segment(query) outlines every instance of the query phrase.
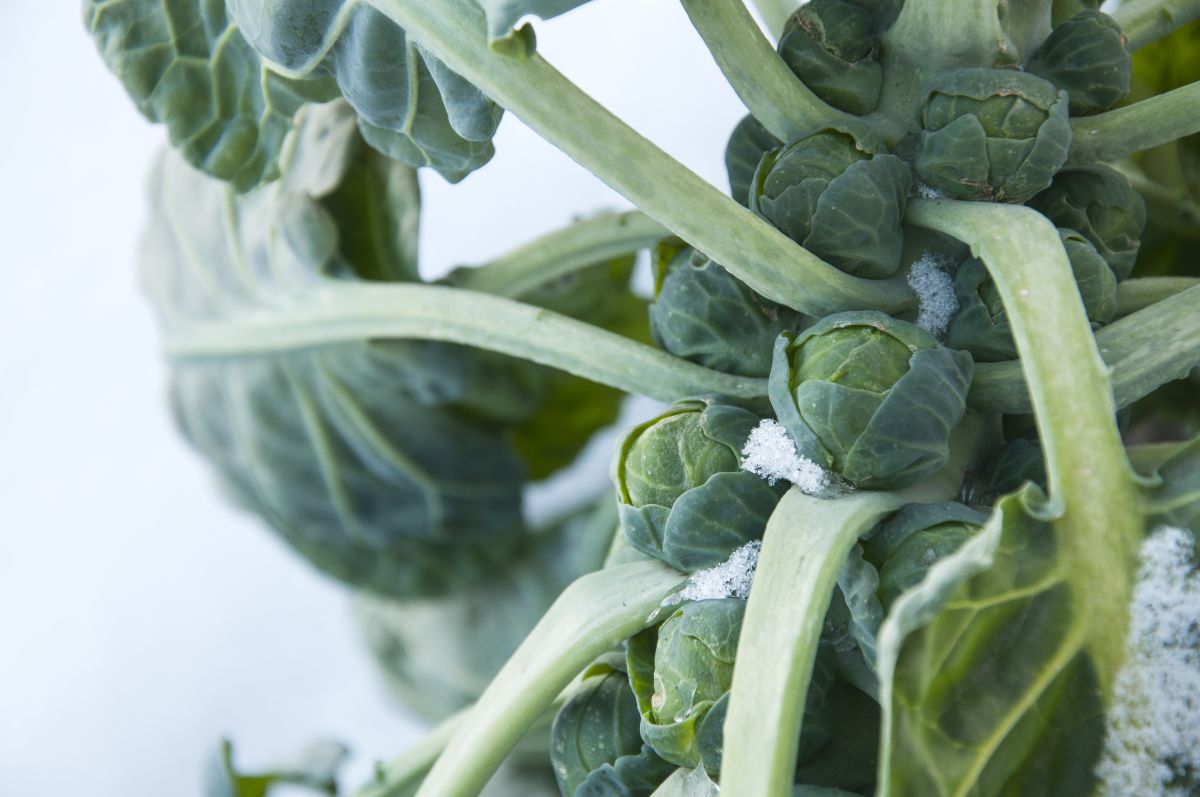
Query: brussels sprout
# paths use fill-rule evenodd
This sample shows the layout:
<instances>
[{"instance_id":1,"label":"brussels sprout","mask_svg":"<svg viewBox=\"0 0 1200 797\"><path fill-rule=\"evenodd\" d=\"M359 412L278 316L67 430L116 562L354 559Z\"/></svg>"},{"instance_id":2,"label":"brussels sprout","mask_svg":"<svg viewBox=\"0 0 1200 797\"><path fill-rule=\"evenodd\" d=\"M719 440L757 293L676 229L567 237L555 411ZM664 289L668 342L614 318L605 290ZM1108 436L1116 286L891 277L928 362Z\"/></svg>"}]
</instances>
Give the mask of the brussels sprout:
<instances>
[{"instance_id":1,"label":"brussels sprout","mask_svg":"<svg viewBox=\"0 0 1200 797\"><path fill-rule=\"evenodd\" d=\"M781 331L800 328L802 316L791 309L765 299L704 255L681 243L668 242L660 245L656 257L656 297L649 310L651 334L660 346L671 353L713 369L747 376L764 377L769 373L773 342Z\"/></svg>"},{"instance_id":2,"label":"brussels sprout","mask_svg":"<svg viewBox=\"0 0 1200 797\"><path fill-rule=\"evenodd\" d=\"M691 399L676 404L670 411L629 431L618 446L611 473L617 492L622 529L630 546L687 573L722 563L732 551L751 540L761 538L766 522L783 492L784 485L770 486L763 479L740 469L740 452L750 432L761 420L753 413L739 407Z\"/></svg>"},{"instance_id":3,"label":"brussels sprout","mask_svg":"<svg viewBox=\"0 0 1200 797\"><path fill-rule=\"evenodd\" d=\"M618 795L622 797L648 797L675 768L662 759L641 740L639 729L640 713L621 661L596 663L584 674L582 687L560 710L551 729L550 753L551 761L561 793L567 797Z\"/></svg>"},{"instance_id":4,"label":"brussels sprout","mask_svg":"<svg viewBox=\"0 0 1200 797\"><path fill-rule=\"evenodd\" d=\"M865 556L878 568L880 581L878 595L883 606L886 610L899 595L922 580L925 574L934 563L958 549L965 541L975 535L987 520L986 514L956 501L932 504L912 504L904 507L874 531L864 542Z\"/></svg>"},{"instance_id":5,"label":"brussels sprout","mask_svg":"<svg viewBox=\"0 0 1200 797\"><path fill-rule=\"evenodd\" d=\"M1022 202L1048 186L1066 160L1071 137L1067 95L1042 78L1014 70L968 68L953 71L935 80L921 110L921 142L915 168L927 184L962 199Z\"/></svg>"},{"instance_id":6,"label":"brussels sprout","mask_svg":"<svg viewBox=\"0 0 1200 797\"><path fill-rule=\"evenodd\" d=\"M827 129L772 152L765 153L754 176L749 207L813 253L846 272L868 278L889 277L899 269L903 244L901 223L911 182L911 171L905 162L893 155L868 153L852 136Z\"/></svg>"},{"instance_id":7,"label":"brussels sprout","mask_svg":"<svg viewBox=\"0 0 1200 797\"><path fill-rule=\"evenodd\" d=\"M1129 93L1131 77L1131 58L1125 37L1116 22L1108 15L1096 10L1085 10L1055 28L1026 64L1026 70L1049 81L1069 94L1069 111L1073 115L1089 114L1111 109Z\"/></svg>"},{"instance_id":8,"label":"brussels sprout","mask_svg":"<svg viewBox=\"0 0 1200 797\"><path fill-rule=\"evenodd\" d=\"M770 401L779 419L796 441L798 453L839 474L860 488L887 489L908 486L940 469L948 459L948 437L965 410L965 396L974 370L970 355L941 346L928 331L873 310L832 314L796 337L784 332L777 341L768 389Z\"/></svg>"},{"instance_id":9,"label":"brussels sprout","mask_svg":"<svg viewBox=\"0 0 1200 797\"><path fill-rule=\"evenodd\" d=\"M830 105L850 113L861 115L870 112L878 102L882 81L882 69L878 60L878 41L874 33L874 22L869 11L848 0L813 0L798 9L788 20L778 44L779 54L797 76L819 97Z\"/></svg>"},{"instance_id":10,"label":"brussels sprout","mask_svg":"<svg viewBox=\"0 0 1200 797\"><path fill-rule=\"evenodd\" d=\"M997 290L982 262L973 258L959 267L955 279L955 290L960 309L949 325L946 341L951 348L969 351L976 361L993 362L1017 358L1016 346L1012 337L1006 313ZM1059 228L1059 235L1069 259L1089 320L1098 325L1111 321L1116 312L1117 282L1112 270L1088 240L1073 230Z\"/></svg>"},{"instance_id":11,"label":"brussels sprout","mask_svg":"<svg viewBox=\"0 0 1200 797\"><path fill-rule=\"evenodd\" d=\"M1089 240L1121 281L1129 277L1136 261L1146 220L1145 200L1133 188L1128 178L1111 168L1099 164L1065 169L1056 176L1049 188L1032 198L1028 204L1050 218L1057 225L1075 230Z\"/></svg>"},{"instance_id":12,"label":"brussels sprout","mask_svg":"<svg viewBox=\"0 0 1200 797\"><path fill-rule=\"evenodd\" d=\"M749 197L754 174L764 153L782 146L783 142L770 133L760 122L751 115L747 115L734 127L727 144L724 157L726 169L730 185L731 196L744 206L749 206Z\"/></svg>"},{"instance_id":13,"label":"brussels sprout","mask_svg":"<svg viewBox=\"0 0 1200 797\"><path fill-rule=\"evenodd\" d=\"M638 634L627 643L627 662L630 681L641 715L641 737L664 759L684 768L702 765L714 776L719 773L723 721L745 606L744 600L732 598L686 603L675 609L660 625ZM832 652L828 645L822 645L806 701L804 729L800 744L801 758L806 759L829 740L829 719L825 697L833 681Z\"/></svg>"}]
</instances>

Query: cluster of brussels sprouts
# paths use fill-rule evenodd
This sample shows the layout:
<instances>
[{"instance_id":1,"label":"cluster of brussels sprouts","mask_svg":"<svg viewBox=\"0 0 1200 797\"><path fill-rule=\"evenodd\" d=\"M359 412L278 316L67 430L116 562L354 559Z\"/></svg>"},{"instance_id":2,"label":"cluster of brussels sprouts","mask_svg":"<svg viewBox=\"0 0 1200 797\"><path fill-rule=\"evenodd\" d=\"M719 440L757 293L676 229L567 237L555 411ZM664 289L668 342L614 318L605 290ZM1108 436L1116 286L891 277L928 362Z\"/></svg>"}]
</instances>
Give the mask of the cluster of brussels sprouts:
<instances>
[{"instance_id":1,"label":"cluster of brussels sprouts","mask_svg":"<svg viewBox=\"0 0 1200 797\"><path fill-rule=\"evenodd\" d=\"M662 243L655 258L656 294L650 309L651 336L664 350L712 369L768 380L768 403L708 396L682 402L628 432L618 447L612 471L625 541L637 552L689 574L715 566L749 541L759 539L783 491L748 472L744 444L755 425L774 417L789 434L797 455L825 469L842 489L893 490L916 485L948 464L952 432L965 414L975 363L1015 359L1017 352L1000 297L983 262L949 245L933 253L950 268L957 308L945 330L923 330L910 314L899 318L872 309L811 318L762 297L708 257L676 239ZM914 109L910 129L890 146L831 126L783 143L750 116L735 128L725 155L733 196L805 249L846 273L874 280L902 275L927 251L928 240L905 229L904 214L911 197L1029 204L1057 225L1089 319L1098 328L1116 316L1117 283L1130 275L1146 220L1145 203L1122 174L1104 165L1067 166L1072 117L1113 108L1130 90L1130 57L1122 33L1109 16L1089 9L1058 25L1023 65L956 68L932 78ZM673 767L703 767L715 781L721 766L722 730L745 603L737 597L681 602L627 643L625 661L598 669L560 714L554 730L553 758L563 795L648 795ZM979 531L994 500L1029 481L1045 485L1041 448L1025 434L1016 434L964 479L960 502L907 505L868 533L845 565L828 615L810 686L797 758L796 794L869 794L873 788L879 711L873 639L889 606L937 562ZM837 0L812 0L792 15L777 45L780 57L822 101L849 114L866 117L876 109L885 86L879 33L895 18L895 5ZM843 716L872 719L845 725Z\"/></svg>"}]
</instances>

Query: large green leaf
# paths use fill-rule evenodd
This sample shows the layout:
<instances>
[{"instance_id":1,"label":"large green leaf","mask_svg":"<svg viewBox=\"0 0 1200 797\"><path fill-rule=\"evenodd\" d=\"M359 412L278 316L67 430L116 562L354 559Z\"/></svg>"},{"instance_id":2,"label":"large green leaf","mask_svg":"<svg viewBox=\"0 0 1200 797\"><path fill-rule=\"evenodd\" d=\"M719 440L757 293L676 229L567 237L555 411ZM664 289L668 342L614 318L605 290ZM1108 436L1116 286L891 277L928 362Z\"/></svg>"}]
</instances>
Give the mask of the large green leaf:
<instances>
[{"instance_id":1,"label":"large green leaf","mask_svg":"<svg viewBox=\"0 0 1200 797\"><path fill-rule=\"evenodd\" d=\"M172 357L171 398L185 436L215 465L232 496L258 513L318 567L345 581L388 594L430 593L474 580L521 543L521 465L496 421L513 421L528 411L529 396L502 363L469 349L437 343L357 340L270 353ZM381 272L378 261L400 245L366 246L337 225L339 186L370 173L372 183L391 185L380 204L354 228L354 234L383 241L392 227L411 228L417 194L396 188L415 179L411 169L372 153L358 138L354 114L342 103L304 108L279 181L242 197L169 155L155 177L155 212L144 254L144 278L164 327L169 349L196 328L219 327L264 311L304 311L363 271Z\"/></svg>"},{"instance_id":2,"label":"large green leaf","mask_svg":"<svg viewBox=\"0 0 1200 797\"><path fill-rule=\"evenodd\" d=\"M287 79L267 68L227 13L224 0L86 0L83 17L105 61L122 82L136 104L149 119L166 125L170 140L193 166L234 185L238 190L248 190L277 176L277 159L297 110L309 99L331 99L337 89L325 81L299 81Z\"/></svg>"},{"instance_id":3,"label":"large green leaf","mask_svg":"<svg viewBox=\"0 0 1200 797\"><path fill-rule=\"evenodd\" d=\"M228 8L247 40L266 59L271 68L294 77L331 78L359 116L364 138L383 153L414 166L430 166L454 183L491 159L494 149L491 142L503 111L479 90L419 47L402 29L368 3L351 0L228 0Z\"/></svg>"},{"instance_id":4,"label":"large green leaf","mask_svg":"<svg viewBox=\"0 0 1200 797\"><path fill-rule=\"evenodd\" d=\"M885 715L879 777L881 797L944 795L1090 795L1095 764L1103 744L1104 708L1092 656L1099 646L1122 646L1122 639L1098 639L1088 635L1085 617L1051 527L1026 509L1037 500L1035 487L1001 499L985 530L931 568L922 583L897 598L879 634L879 669Z\"/></svg>"}]
</instances>

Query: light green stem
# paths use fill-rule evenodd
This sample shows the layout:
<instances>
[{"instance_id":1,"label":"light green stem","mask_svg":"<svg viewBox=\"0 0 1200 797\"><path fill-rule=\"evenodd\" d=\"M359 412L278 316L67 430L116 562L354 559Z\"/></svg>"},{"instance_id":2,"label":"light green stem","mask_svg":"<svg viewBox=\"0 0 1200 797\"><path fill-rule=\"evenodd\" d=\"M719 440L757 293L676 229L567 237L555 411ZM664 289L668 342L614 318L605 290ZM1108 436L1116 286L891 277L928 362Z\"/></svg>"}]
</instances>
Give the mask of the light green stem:
<instances>
[{"instance_id":1,"label":"light green stem","mask_svg":"<svg viewBox=\"0 0 1200 797\"><path fill-rule=\"evenodd\" d=\"M541 135L676 234L708 255L764 297L816 316L849 309L874 308L894 311L911 306L915 299L902 278L874 281L853 277L820 260L674 160L603 108L536 54L523 61L497 55L488 49L482 13L474 0L369 0L370 4L404 28L410 36L455 71L464 76Z\"/></svg>"},{"instance_id":2,"label":"light green stem","mask_svg":"<svg viewBox=\"0 0 1200 797\"><path fill-rule=\"evenodd\" d=\"M977 466L975 459L990 425L978 416L967 413L952 434L949 460L943 469L918 485L896 492L858 492L832 499L813 498L793 488L782 500L768 522L743 622L726 720L723 731L722 795L740 797L785 797L790 794L806 698L820 635L838 573L856 541L888 513L908 503L944 501L956 496L967 471Z\"/></svg>"},{"instance_id":3,"label":"light green stem","mask_svg":"<svg viewBox=\"0 0 1200 797\"><path fill-rule=\"evenodd\" d=\"M1200 131L1200 82L1195 82L1162 94L1110 111L1092 116L1078 117L1071 120L1072 138L1069 155L1069 163L1084 163L1114 160L1136 152L1151 148Z\"/></svg>"},{"instance_id":4,"label":"light green stem","mask_svg":"<svg viewBox=\"0 0 1200 797\"><path fill-rule=\"evenodd\" d=\"M828 105L815 95L788 67L765 37L741 0L682 0L682 5L725 77L748 109L771 134L785 142L794 141L825 126L839 125L853 132L863 127L862 120Z\"/></svg>"},{"instance_id":5,"label":"light green stem","mask_svg":"<svg viewBox=\"0 0 1200 797\"><path fill-rule=\"evenodd\" d=\"M1111 370L1112 394L1117 408L1125 407L1167 382L1183 377L1200 362L1200 286L1193 285L1185 290L1122 318L1095 333L1096 344L1105 363ZM967 400L979 411L1026 415L1034 410L1018 360L1000 363L978 363Z\"/></svg>"},{"instance_id":6,"label":"light green stem","mask_svg":"<svg viewBox=\"0 0 1200 797\"><path fill-rule=\"evenodd\" d=\"M330 281L295 298L292 303L210 323L176 324L166 333L165 350L174 359L245 356L376 338L444 340L490 350L533 361L626 391L665 401L702 393L717 393L735 397L753 397L765 395L765 380L734 376L707 369L601 328L537 307L473 291L432 285L339 283Z\"/></svg>"},{"instance_id":7,"label":"light green stem","mask_svg":"<svg viewBox=\"0 0 1200 797\"><path fill-rule=\"evenodd\" d=\"M379 768L377 782L367 786L356 793L356 797L410 797L415 794L417 788L458 729L462 726L470 709L466 708L457 712L440 723L424 737L398 757Z\"/></svg>"},{"instance_id":8,"label":"light green stem","mask_svg":"<svg viewBox=\"0 0 1200 797\"><path fill-rule=\"evenodd\" d=\"M963 240L986 265L1004 305L1032 401L1046 463L1050 499L1059 516L1052 523L1075 595L1082 596L1078 610L1087 630L1100 684L1108 695L1119 666L1120 646L1105 643L1124 637L1132 588L1130 568L1142 535L1141 499L1115 422L1116 411L1105 366L1089 326L1069 262L1053 223L1030 208L988 203L919 200L909 204L907 221Z\"/></svg>"},{"instance_id":9,"label":"light green stem","mask_svg":"<svg viewBox=\"0 0 1200 797\"><path fill-rule=\"evenodd\" d=\"M461 273L456 283L459 287L511 298L516 298L545 283L569 273L650 247L671 233L639 210L605 214L581 221L537 239L490 262Z\"/></svg>"},{"instance_id":10,"label":"light green stem","mask_svg":"<svg viewBox=\"0 0 1200 797\"><path fill-rule=\"evenodd\" d=\"M725 725L720 784L722 797L785 797L791 793L804 708L818 643L838 573L857 540L886 514L902 506L904 499L893 493L860 492L836 499L815 498L793 487L783 498L768 522L742 626Z\"/></svg>"},{"instance_id":11,"label":"light green stem","mask_svg":"<svg viewBox=\"0 0 1200 797\"><path fill-rule=\"evenodd\" d=\"M1130 49L1135 50L1167 35L1179 27L1195 19L1200 18L1200 0L1126 0L1111 14L1128 39Z\"/></svg>"},{"instance_id":12,"label":"light green stem","mask_svg":"<svg viewBox=\"0 0 1200 797\"><path fill-rule=\"evenodd\" d=\"M657 562L638 562L584 575L564 591L493 680L451 740L419 790L416 797L473 797L479 793L520 737L555 698L589 662L647 626L651 616L662 600L685 580L685 576Z\"/></svg>"},{"instance_id":13,"label":"light green stem","mask_svg":"<svg viewBox=\"0 0 1200 797\"><path fill-rule=\"evenodd\" d=\"M1168 276L1131 279L1119 284L1117 292L1117 316L1123 317L1144 309L1200 284L1200 278L1192 277L1173 277ZM1101 344L1101 354L1105 355L1105 344ZM1194 301L1200 302L1200 297Z\"/></svg>"}]
</instances>

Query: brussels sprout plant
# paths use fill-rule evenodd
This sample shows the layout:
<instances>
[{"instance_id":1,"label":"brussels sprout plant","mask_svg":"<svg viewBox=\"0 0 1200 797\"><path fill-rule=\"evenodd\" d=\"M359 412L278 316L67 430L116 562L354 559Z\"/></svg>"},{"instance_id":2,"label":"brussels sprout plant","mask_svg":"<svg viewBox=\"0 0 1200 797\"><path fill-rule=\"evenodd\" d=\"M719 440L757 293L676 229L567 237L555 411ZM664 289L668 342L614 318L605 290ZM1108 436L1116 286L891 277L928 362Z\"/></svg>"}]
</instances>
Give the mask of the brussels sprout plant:
<instances>
[{"instance_id":1,"label":"brussels sprout plant","mask_svg":"<svg viewBox=\"0 0 1200 797\"><path fill-rule=\"evenodd\" d=\"M362 784L337 783L340 746L262 775L239 775L225 745L206 781L209 795L264 795L277 785L364 797L562 794L566 797L1104 796L1200 794L1200 267L1200 0L853 0L681 0L685 12L748 113L727 139L728 193L705 182L577 88L538 53L537 37L586 0L84 0L84 23L139 110L166 127L141 267L171 363L170 403L180 430L234 499L319 570L356 591L365 636L401 701L441 725ZM424 281L417 266L418 169L457 183L486 166L507 111L624 196L634 207L581 219L481 266ZM612 492L578 495L573 508L543 527L525 513L525 489L570 467L596 432L613 424L626 393L664 403L622 435L611 458ZM651 259L652 292L630 277Z\"/></svg>"}]
</instances>

